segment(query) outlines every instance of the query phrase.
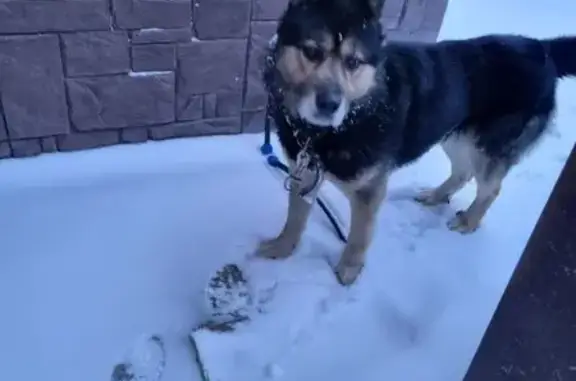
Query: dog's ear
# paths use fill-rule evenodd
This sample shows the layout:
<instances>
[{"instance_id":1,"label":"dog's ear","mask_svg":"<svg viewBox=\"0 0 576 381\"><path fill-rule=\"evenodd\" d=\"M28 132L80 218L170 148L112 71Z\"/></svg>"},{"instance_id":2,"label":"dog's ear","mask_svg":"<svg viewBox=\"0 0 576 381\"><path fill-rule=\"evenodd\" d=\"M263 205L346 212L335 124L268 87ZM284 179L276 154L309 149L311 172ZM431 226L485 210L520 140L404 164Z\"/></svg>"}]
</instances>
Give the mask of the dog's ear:
<instances>
[{"instance_id":1,"label":"dog's ear","mask_svg":"<svg viewBox=\"0 0 576 381\"><path fill-rule=\"evenodd\" d=\"M380 18L386 0L366 0L368 3L375 17Z\"/></svg>"}]
</instances>

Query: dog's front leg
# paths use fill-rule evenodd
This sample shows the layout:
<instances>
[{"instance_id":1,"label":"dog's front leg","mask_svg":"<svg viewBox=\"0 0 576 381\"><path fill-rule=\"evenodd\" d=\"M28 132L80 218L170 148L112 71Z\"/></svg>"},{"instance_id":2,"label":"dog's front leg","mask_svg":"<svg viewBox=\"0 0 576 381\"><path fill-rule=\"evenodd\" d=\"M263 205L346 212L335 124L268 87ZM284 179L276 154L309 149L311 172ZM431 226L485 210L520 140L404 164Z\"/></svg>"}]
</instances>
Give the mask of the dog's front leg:
<instances>
[{"instance_id":1,"label":"dog's front leg","mask_svg":"<svg viewBox=\"0 0 576 381\"><path fill-rule=\"evenodd\" d=\"M287 217L283 229L277 237L272 239L262 241L257 250L258 256L273 259L285 258L291 255L300 241L305 228L314 202L316 198L321 184L318 184L307 196L308 200L306 200L300 195L302 183L291 179L290 184L288 207ZM314 172L306 171L303 176L306 176L304 183L310 182L310 176L314 176Z\"/></svg>"},{"instance_id":2,"label":"dog's front leg","mask_svg":"<svg viewBox=\"0 0 576 381\"><path fill-rule=\"evenodd\" d=\"M350 285L355 281L362 271L365 261L366 252L372 240L375 225L378 211L386 194L387 181L383 180L376 184L372 184L365 188L357 190L348 195L349 196L351 212L351 225L347 243L335 271L339 280L342 285Z\"/></svg>"}]
</instances>

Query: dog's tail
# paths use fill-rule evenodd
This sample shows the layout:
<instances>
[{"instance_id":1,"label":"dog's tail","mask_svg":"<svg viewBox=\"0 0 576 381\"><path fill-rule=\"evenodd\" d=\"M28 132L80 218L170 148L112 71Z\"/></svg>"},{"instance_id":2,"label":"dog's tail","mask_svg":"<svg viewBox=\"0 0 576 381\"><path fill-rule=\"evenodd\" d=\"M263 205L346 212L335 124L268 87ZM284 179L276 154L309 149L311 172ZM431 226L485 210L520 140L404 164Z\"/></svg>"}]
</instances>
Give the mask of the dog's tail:
<instances>
[{"instance_id":1,"label":"dog's tail","mask_svg":"<svg viewBox=\"0 0 576 381\"><path fill-rule=\"evenodd\" d=\"M556 66L558 78L569 76L576 76L576 36L570 36L568 37L560 37L551 39L547 39L542 41L547 48L549 55Z\"/></svg>"}]
</instances>

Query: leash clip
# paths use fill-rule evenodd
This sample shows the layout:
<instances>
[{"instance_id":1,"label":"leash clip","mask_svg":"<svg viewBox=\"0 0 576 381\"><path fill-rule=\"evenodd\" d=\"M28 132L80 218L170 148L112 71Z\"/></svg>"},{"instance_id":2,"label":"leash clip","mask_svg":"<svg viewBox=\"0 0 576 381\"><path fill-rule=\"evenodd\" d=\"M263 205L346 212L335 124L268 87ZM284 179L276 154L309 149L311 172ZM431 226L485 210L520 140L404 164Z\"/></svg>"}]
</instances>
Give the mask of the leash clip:
<instances>
[{"instance_id":1,"label":"leash clip","mask_svg":"<svg viewBox=\"0 0 576 381\"><path fill-rule=\"evenodd\" d=\"M320 161L318 157L310 152L311 138L309 138L303 146L296 158L296 164L293 171L290 172L284 182L284 186L287 191L291 191L295 186L299 191L300 197L305 198L320 184L323 176L323 172L320 165ZM313 175L312 181L306 185L308 178L306 171L311 171Z\"/></svg>"}]
</instances>

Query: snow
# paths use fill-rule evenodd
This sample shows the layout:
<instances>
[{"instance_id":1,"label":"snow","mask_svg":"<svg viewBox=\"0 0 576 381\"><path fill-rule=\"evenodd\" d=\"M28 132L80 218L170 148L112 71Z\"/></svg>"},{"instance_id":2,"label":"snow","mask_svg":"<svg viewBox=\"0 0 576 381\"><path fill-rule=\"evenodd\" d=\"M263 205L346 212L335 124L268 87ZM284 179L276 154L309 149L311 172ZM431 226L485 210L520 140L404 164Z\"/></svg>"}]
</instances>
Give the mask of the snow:
<instances>
[{"instance_id":1,"label":"snow","mask_svg":"<svg viewBox=\"0 0 576 381\"><path fill-rule=\"evenodd\" d=\"M293 351L298 350L298 356L310 356L310 353L302 353L306 340L322 331L320 325L329 309L353 298L353 293L339 286L324 253L324 245L312 242L308 238L300 251L307 254L272 263L254 258L250 258L241 266L250 286L254 312L249 313L250 322L236 324L234 333L213 332L203 328L195 332L193 338L200 351L200 356L209 376L209 380L228 381L243 381L260 380L265 375L276 374L280 371L285 374L289 374L278 361L284 361L291 356ZM226 363L233 366L221 366Z\"/></svg>"},{"instance_id":2,"label":"snow","mask_svg":"<svg viewBox=\"0 0 576 381\"><path fill-rule=\"evenodd\" d=\"M141 31L139 32L153 32L151 33L157 32L161 32L167 30L163 28L144 28L139 30Z\"/></svg>"},{"instance_id":3,"label":"snow","mask_svg":"<svg viewBox=\"0 0 576 381\"><path fill-rule=\"evenodd\" d=\"M166 359L166 354L162 338L154 335L142 335L136 342L126 355L122 362L115 367L110 381L159 381L162 377Z\"/></svg>"},{"instance_id":4,"label":"snow","mask_svg":"<svg viewBox=\"0 0 576 381\"><path fill-rule=\"evenodd\" d=\"M259 153L260 135L175 140L0 162L0 338L0 365L3 380L103 381L110 378L114 367L145 335L161 335L166 351L165 381L200 380L187 334L207 318L204 288L213 272L228 262L246 263L259 239L276 234L284 221L287 200L280 176L270 172ZM448 160L435 148L418 163L393 175L389 197L380 215L379 226L362 279L348 291L336 285L326 264L335 260L342 248L321 210L314 211L302 245L293 258L279 262L251 261L253 279L264 289L280 279L286 280L268 296L270 307L281 300L285 310L261 325L292 326L265 339L279 350L265 355L262 379L319 380L457 381L462 378L565 160L576 139L576 81L566 81L560 85L556 127L521 165L511 173L479 232L466 237L446 230L445 223L454 210L471 202L474 190L471 185L458 194L453 205L429 210L407 199L418 188L437 184L448 175ZM576 32L572 17L576 4L562 0L529 3L522 0L452 0L440 35L444 38L466 37L491 32L513 32L545 37ZM329 185L321 192L343 217L348 215L346 201ZM234 366L220 360L218 367Z\"/></svg>"},{"instance_id":5,"label":"snow","mask_svg":"<svg viewBox=\"0 0 576 381\"><path fill-rule=\"evenodd\" d=\"M127 74L131 77L141 77L158 76L167 75L171 75L174 73L171 71L143 71L137 72L131 71Z\"/></svg>"}]
</instances>

